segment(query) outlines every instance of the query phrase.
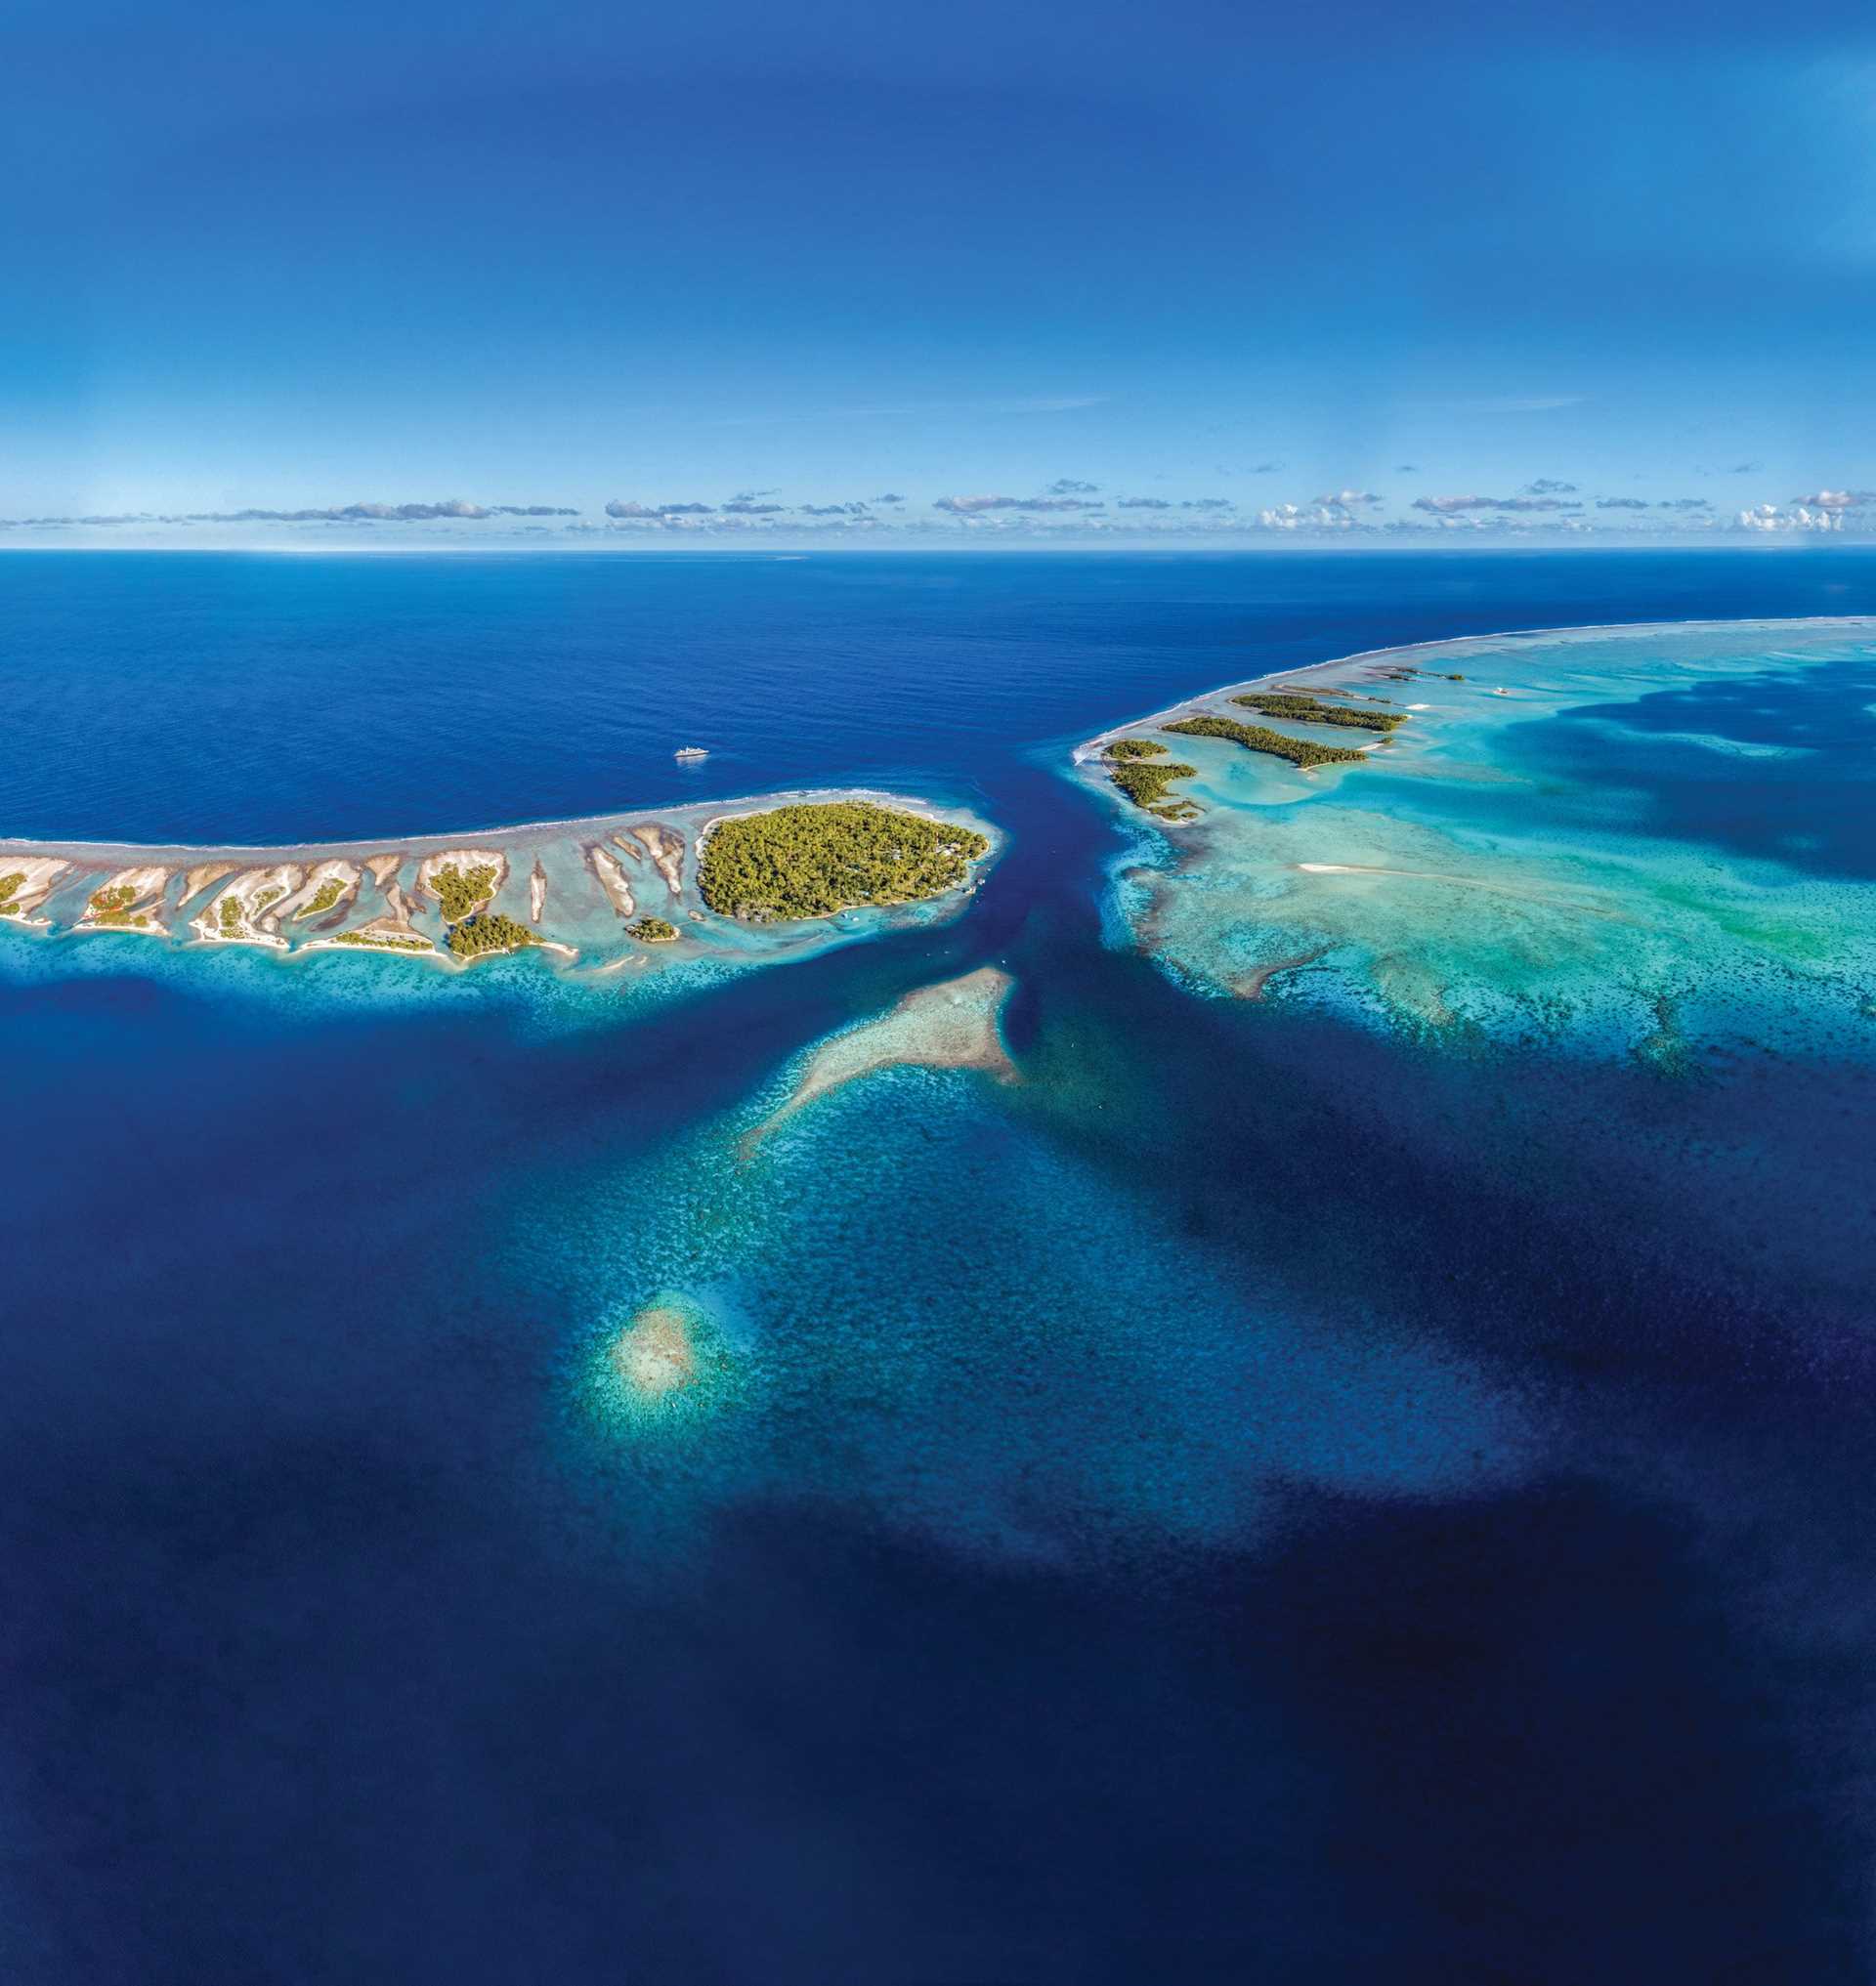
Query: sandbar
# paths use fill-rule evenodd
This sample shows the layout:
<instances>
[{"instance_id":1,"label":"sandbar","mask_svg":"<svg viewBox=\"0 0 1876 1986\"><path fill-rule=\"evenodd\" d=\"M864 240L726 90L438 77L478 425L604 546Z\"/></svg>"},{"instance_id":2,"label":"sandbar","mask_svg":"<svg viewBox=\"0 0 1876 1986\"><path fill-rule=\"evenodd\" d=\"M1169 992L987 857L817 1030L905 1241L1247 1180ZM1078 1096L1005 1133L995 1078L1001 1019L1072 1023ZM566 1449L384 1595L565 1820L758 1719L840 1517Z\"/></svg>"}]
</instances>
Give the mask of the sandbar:
<instances>
[{"instance_id":1,"label":"sandbar","mask_svg":"<svg viewBox=\"0 0 1876 1986\"><path fill-rule=\"evenodd\" d=\"M634 827L629 831L644 845L674 899L682 895L682 864L685 848L683 835L658 823L647 823Z\"/></svg>"},{"instance_id":2,"label":"sandbar","mask_svg":"<svg viewBox=\"0 0 1876 1986\"><path fill-rule=\"evenodd\" d=\"M635 899L620 864L608 850L595 844L586 852L594 872L614 908L621 919L631 918L635 911Z\"/></svg>"},{"instance_id":3,"label":"sandbar","mask_svg":"<svg viewBox=\"0 0 1876 1986\"><path fill-rule=\"evenodd\" d=\"M1003 1043L999 1017L1015 981L1000 967L985 966L954 979L913 991L885 1012L829 1039L810 1057L789 1098L742 1141L745 1157L783 1120L818 1097L877 1071L896 1066L978 1070L1009 1082L1019 1074Z\"/></svg>"}]
</instances>

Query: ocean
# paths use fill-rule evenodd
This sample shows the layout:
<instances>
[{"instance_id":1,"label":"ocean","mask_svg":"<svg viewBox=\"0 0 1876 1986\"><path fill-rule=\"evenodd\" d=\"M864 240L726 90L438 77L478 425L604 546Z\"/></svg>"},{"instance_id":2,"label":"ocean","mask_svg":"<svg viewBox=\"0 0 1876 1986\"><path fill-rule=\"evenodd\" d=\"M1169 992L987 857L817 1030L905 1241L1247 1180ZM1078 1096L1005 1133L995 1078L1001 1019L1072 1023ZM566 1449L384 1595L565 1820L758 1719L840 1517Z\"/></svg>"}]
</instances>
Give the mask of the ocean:
<instances>
[{"instance_id":1,"label":"ocean","mask_svg":"<svg viewBox=\"0 0 1876 1986\"><path fill-rule=\"evenodd\" d=\"M1876 1705L1875 992L1864 951L1876 851L1876 630L1819 649L1775 631L1662 636L1637 665L1487 650L1521 715L1467 704L1463 780L1401 753L1307 785L1204 740L1205 830L1180 853L1072 764L1079 741L1220 686L1375 649L1525 629L1876 613L1876 555L1707 550L1420 556L5 556L0 836L217 844L426 835L824 784L881 787L983 817L1008 843L962 914L779 964L601 991L521 956L467 973L0 930L0 1021L14 1134L0 1146L0 1975L27 1986L216 1979L1095 1986L1188 1982L1867 1980ZM1002 1031L1018 1076L889 1067L817 1100L747 1149L816 1043L917 990L994 964L1013 980ZM668 1303L699 1321L705 1380L661 1404L622 1396L611 1352L632 1317ZM1295 892L1295 861L1356 842L1420 894ZM1475 914L1402 856L1437 840L1498 893ZM1302 954L1326 952L1247 999L1232 976Z\"/></svg>"}]
</instances>

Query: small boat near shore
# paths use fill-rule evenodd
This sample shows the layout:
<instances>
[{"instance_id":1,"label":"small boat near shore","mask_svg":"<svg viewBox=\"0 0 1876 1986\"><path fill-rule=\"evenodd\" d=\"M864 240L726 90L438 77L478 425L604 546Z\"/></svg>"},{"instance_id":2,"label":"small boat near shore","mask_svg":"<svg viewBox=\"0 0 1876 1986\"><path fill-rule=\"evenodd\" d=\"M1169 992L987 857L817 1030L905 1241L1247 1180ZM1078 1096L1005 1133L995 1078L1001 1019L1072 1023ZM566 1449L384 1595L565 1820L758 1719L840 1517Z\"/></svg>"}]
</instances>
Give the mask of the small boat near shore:
<instances>
[{"instance_id":1,"label":"small boat near shore","mask_svg":"<svg viewBox=\"0 0 1876 1986\"><path fill-rule=\"evenodd\" d=\"M703 760L709 755L705 747L686 746L676 750L673 757L680 762L689 762Z\"/></svg>"}]
</instances>

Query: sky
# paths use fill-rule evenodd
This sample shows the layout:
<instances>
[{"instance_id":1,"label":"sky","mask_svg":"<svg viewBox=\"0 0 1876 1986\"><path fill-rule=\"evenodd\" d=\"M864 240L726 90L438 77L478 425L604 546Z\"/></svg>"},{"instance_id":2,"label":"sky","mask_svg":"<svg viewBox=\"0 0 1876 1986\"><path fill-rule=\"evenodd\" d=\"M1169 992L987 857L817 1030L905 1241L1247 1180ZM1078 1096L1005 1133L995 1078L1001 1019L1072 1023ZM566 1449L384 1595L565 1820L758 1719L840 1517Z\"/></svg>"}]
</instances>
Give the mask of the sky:
<instances>
[{"instance_id":1,"label":"sky","mask_svg":"<svg viewBox=\"0 0 1876 1986\"><path fill-rule=\"evenodd\" d=\"M1159 538L1308 541L1697 533L1800 539L1875 533L1876 15L1824 0L1801 10L1683 1L1254 9L1234 0L773 5L400 0L398 7L246 0L12 0L0 96L0 542L642 544Z\"/></svg>"}]
</instances>

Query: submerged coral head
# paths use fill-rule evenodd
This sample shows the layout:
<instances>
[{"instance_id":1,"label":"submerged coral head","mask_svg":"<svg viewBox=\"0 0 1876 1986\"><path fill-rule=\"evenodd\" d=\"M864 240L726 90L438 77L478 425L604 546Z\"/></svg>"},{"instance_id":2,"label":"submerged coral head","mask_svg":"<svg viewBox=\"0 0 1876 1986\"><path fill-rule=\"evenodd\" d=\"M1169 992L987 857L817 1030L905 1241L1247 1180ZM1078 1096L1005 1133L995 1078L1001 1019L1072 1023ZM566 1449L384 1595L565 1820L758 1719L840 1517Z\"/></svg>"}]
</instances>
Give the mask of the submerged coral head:
<instances>
[{"instance_id":1,"label":"submerged coral head","mask_svg":"<svg viewBox=\"0 0 1876 1986\"><path fill-rule=\"evenodd\" d=\"M688 1322L680 1311L666 1305L652 1305L637 1313L619 1334L613 1347L612 1358L618 1376L633 1393L643 1399L656 1400L694 1384L699 1374L699 1364Z\"/></svg>"}]
</instances>

